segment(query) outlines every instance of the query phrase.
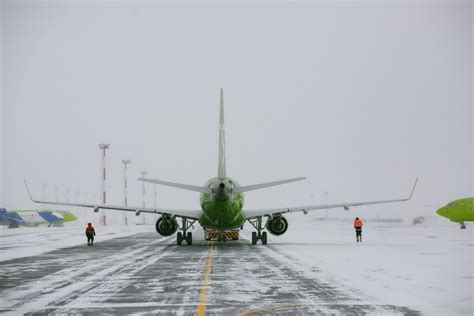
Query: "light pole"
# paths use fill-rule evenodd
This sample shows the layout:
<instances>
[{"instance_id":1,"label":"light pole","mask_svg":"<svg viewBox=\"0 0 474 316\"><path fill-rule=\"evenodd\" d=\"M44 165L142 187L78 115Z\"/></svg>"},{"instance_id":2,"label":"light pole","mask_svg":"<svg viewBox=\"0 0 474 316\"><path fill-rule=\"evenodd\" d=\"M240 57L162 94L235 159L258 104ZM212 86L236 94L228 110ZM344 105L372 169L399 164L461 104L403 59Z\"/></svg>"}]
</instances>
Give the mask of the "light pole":
<instances>
[{"instance_id":1,"label":"light pole","mask_svg":"<svg viewBox=\"0 0 474 316\"><path fill-rule=\"evenodd\" d=\"M154 187L154 207L156 210L157 206L157 185L155 182Z\"/></svg>"},{"instance_id":2,"label":"light pole","mask_svg":"<svg viewBox=\"0 0 474 316\"><path fill-rule=\"evenodd\" d=\"M88 221L87 220L87 211L84 207L83 210L84 223L85 225ZM88 202L88 194L86 191L84 194L84 203L87 204Z\"/></svg>"},{"instance_id":3,"label":"light pole","mask_svg":"<svg viewBox=\"0 0 474 316\"><path fill-rule=\"evenodd\" d=\"M58 196L59 186L57 185L55 185L55 202L58 203ZM57 210L58 209L57 205L55 205L55 209Z\"/></svg>"},{"instance_id":4,"label":"light pole","mask_svg":"<svg viewBox=\"0 0 474 316\"><path fill-rule=\"evenodd\" d=\"M108 144L99 144L99 148L100 148L102 153L101 160L101 167L102 175L101 179L102 199L102 204L106 204L106 168L105 164L106 154L106 150L109 149L110 145ZM106 217L105 213L102 209L101 211L102 215L101 221L103 226L106 226Z\"/></svg>"},{"instance_id":5,"label":"light pole","mask_svg":"<svg viewBox=\"0 0 474 316\"><path fill-rule=\"evenodd\" d=\"M145 202L145 183L146 182L142 181L142 205L144 209L146 205ZM144 178L146 177L147 171L141 171L141 177ZM144 215L142 216L143 220L143 224L145 224L145 217Z\"/></svg>"},{"instance_id":6,"label":"light pole","mask_svg":"<svg viewBox=\"0 0 474 316\"><path fill-rule=\"evenodd\" d=\"M123 159L122 161L123 165L123 200L124 206L127 206L128 205L127 194L127 189L128 185L127 180L127 166L131 161L127 159ZM124 222L127 227L128 224L128 218L126 212L124 212Z\"/></svg>"},{"instance_id":7,"label":"light pole","mask_svg":"<svg viewBox=\"0 0 474 316\"><path fill-rule=\"evenodd\" d=\"M328 192L326 191L324 191L325 199L325 208L326 206L325 211L325 215L327 221L328 218L327 203Z\"/></svg>"},{"instance_id":8,"label":"light pole","mask_svg":"<svg viewBox=\"0 0 474 316\"><path fill-rule=\"evenodd\" d=\"M42 197L43 201L47 200L45 198L45 192L47 185L48 184L44 184L40 185L42 186Z\"/></svg>"},{"instance_id":9,"label":"light pole","mask_svg":"<svg viewBox=\"0 0 474 316\"><path fill-rule=\"evenodd\" d=\"M44 202L45 199L45 190L47 186L47 184L43 184L41 185L42 187L42 196Z\"/></svg>"},{"instance_id":10,"label":"light pole","mask_svg":"<svg viewBox=\"0 0 474 316\"><path fill-rule=\"evenodd\" d=\"M142 181L142 206L144 207L146 206L145 199L145 181ZM144 178L145 178L145 177L147 173L147 171L141 171L141 177Z\"/></svg>"},{"instance_id":11,"label":"light pole","mask_svg":"<svg viewBox=\"0 0 474 316\"><path fill-rule=\"evenodd\" d=\"M75 203L78 204L79 202L80 191L76 189L75 192ZM78 217L79 215L79 214L83 213L84 209L83 208L81 213L81 208L76 207L75 212Z\"/></svg>"}]
</instances>

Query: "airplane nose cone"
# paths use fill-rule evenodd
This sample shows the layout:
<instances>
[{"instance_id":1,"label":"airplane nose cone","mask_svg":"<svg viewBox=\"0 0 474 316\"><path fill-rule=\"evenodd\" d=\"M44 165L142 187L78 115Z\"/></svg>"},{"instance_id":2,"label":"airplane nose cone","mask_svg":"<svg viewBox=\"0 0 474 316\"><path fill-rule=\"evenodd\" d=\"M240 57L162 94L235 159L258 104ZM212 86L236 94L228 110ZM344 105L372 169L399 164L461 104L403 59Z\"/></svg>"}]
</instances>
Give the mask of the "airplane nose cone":
<instances>
[{"instance_id":1,"label":"airplane nose cone","mask_svg":"<svg viewBox=\"0 0 474 316\"><path fill-rule=\"evenodd\" d=\"M446 217L446 212L444 207L441 208L436 211L437 214L441 216Z\"/></svg>"},{"instance_id":2,"label":"airplane nose cone","mask_svg":"<svg viewBox=\"0 0 474 316\"><path fill-rule=\"evenodd\" d=\"M222 189L226 188L225 187L225 184L224 183L220 183L219 187Z\"/></svg>"}]
</instances>

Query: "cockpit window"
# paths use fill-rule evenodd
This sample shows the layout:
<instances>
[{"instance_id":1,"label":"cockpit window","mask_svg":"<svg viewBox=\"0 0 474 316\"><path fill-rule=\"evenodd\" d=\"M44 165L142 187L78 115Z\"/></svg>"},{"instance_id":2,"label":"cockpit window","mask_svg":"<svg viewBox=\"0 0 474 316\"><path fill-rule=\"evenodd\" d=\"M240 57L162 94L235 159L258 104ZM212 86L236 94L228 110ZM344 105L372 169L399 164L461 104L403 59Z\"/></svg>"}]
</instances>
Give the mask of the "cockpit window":
<instances>
[{"instance_id":1,"label":"cockpit window","mask_svg":"<svg viewBox=\"0 0 474 316\"><path fill-rule=\"evenodd\" d=\"M456 203L454 202L450 202L452 203L448 203L447 206L451 207L455 207L456 205Z\"/></svg>"}]
</instances>

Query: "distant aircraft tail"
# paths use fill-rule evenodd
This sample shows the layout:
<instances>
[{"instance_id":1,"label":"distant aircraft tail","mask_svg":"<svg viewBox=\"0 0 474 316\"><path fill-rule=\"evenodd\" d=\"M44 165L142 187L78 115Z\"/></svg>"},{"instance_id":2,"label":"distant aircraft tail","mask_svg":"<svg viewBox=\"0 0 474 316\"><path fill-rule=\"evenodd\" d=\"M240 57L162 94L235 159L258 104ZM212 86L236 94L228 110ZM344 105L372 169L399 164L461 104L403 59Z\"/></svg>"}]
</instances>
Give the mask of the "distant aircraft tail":
<instances>
[{"instance_id":1,"label":"distant aircraft tail","mask_svg":"<svg viewBox=\"0 0 474 316\"><path fill-rule=\"evenodd\" d=\"M220 110L219 133L219 150L218 173L218 179L222 179L226 178L226 170L225 147L225 141L224 118L224 105L223 94L223 90L221 87L220 94Z\"/></svg>"}]
</instances>

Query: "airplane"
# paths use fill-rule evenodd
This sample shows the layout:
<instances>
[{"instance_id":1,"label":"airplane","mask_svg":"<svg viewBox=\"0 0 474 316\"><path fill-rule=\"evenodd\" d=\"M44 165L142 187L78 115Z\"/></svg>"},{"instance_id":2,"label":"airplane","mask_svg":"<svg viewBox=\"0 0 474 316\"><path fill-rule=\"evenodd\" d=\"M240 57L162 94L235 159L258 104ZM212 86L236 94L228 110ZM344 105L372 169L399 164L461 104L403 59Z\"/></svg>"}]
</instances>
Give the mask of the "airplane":
<instances>
[{"instance_id":1,"label":"airplane","mask_svg":"<svg viewBox=\"0 0 474 316\"><path fill-rule=\"evenodd\" d=\"M465 198L449 202L446 206L440 208L435 212L439 215L449 219L450 221L459 223L462 230L466 228L464 221L474 221L474 198Z\"/></svg>"},{"instance_id":2,"label":"airplane","mask_svg":"<svg viewBox=\"0 0 474 316\"><path fill-rule=\"evenodd\" d=\"M288 228L288 220L282 215L286 213L299 212L306 213L313 210L343 208L348 211L350 207L407 201L412 198L418 179L416 180L409 198L374 201L328 204L291 207L284 207L249 210L244 208L244 192L256 190L306 179L301 177L264 183L242 186L235 180L227 176L226 169L224 120L224 102L223 91L221 88L220 93L219 138L219 150L217 176L209 180L202 186L192 185L147 178L137 178L141 181L168 186L200 193L200 210L189 210L111 205L44 201L33 199L25 180L25 185L31 200L36 203L53 204L93 208L96 213L101 209L133 212L138 216L143 213L161 214L155 225L156 231L163 236L171 236L180 230L176 235L176 243L181 246L184 241L188 245L192 245L192 234L189 230L196 221L202 226L204 230L219 231L217 242L225 242L227 238L226 232L242 229L245 222L249 222L255 229L252 233L252 244L256 245L259 240L263 245L267 245L267 232L277 236L284 234ZM177 222L181 218L181 227ZM267 219L263 226L263 218Z\"/></svg>"},{"instance_id":3,"label":"airplane","mask_svg":"<svg viewBox=\"0 0 474 316\"><path fill-rule=\"evenodd\" d=\"M7 212L5 208L0 208L0 225L8 225L8 228L18 228L21 224L22 226L24 222L18 214L14 212Z\"/></svg>"},{"instance_id":4,"label":"airplane","mask_svg":"<svg viewBox=\"0 0 474 316\"><path fill-rule=\"evenodd\" d=\"M0 208L0 225L8 225L9 228L16 228L20 226L33 227L45 224L49 226L61 225L65 222L73 221L77 219L73 214L67 211L44 211L30 210L8 211L4 208Z\"/></svg>"}]
</instances>

